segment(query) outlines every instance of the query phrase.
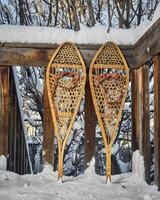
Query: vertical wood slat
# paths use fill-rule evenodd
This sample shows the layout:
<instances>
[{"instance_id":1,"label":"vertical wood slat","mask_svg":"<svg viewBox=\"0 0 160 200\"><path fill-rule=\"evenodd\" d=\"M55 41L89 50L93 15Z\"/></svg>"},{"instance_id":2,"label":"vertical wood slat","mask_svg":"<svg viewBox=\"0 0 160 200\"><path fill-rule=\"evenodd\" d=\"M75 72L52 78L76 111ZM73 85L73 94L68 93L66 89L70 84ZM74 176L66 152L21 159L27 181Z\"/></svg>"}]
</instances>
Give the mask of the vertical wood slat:
<instances>
[{"instance_id":1,"label":"vertical wood slat","mask_svg":"<svg viewBox=\"0 0 160 200\"><path fill-rule=\"evenodd\" d=\"M9 118L10 123L9 130L8 146L8 152L9 156L7 166L7 170L12 171L14 171L14 157L12 151L13 153L14 149L12 144L13 142L11 141L14 141L14 122L13 122L15 110L12 109L15 109L13 105L14 105L13 100L14 102L13 93L13 86L12 81L11 79L10 90L10 103Z\"/></svg>"},{"instance_id":2,"label":"vertical wood slat","mask_svg":"<svg viewBox=\"0 0 160 200\"><path fill-rule=\"evenodd\" d=\"M8 155L8 134L9 114L9 84L9 80L10 74L9 67L4 67L6 68L1 67L0 71L1 75L1 81L3 92L3 103L2 107L3 113L3 120L2 130L0 130L0 154L2 154L6 156Z\"/></svg>"},{"instance_id":3,"label":"vertical wood slat","mask_svg":"<svg viewBox=\"0 0 160 200\"><path fill-rule=\"evenodd\" d=\"M158 190L160 190L160 54L159 54L155 56L153 60L154 66L154 154L155 158L154 174L154 181L157 186L158 186Z\"/></svg>"},{"instance_id":4,"label":"vertical wood slat","mask_svg":"<svg viewBox=\"0 0 160 200\"><path fill-rule=\"evenodd\" d=\"M142 127L143 121L142 123L143 119L142 115L143 111L143 88L142 75L143 71L141 67L139 70L138 68L138 100L137 98L138 104L137 111L138 111L137 126L138 124L139 140L138 139L139 146L139 150L141 155L143 155L143 149L142 145L143 137L143 125Z\"/></svg>"},{"instance_id":5,"label":"vertical wood slat","mask_svg":"<svg viewBox=\"0 0 160 200\"><path fill-rule=\"evenodd\" d=\"M16 132L17 132L16 125L17 111L16 107L17 107L16 103L16 99L14 87L14 83L13 78L11 78L10 91L10 103L9 120L10 121L9 128L9 139L8 152L9 156L8 161L8 170L11 171L16 172L17 163L16 162L16 145L17 147Z\"/></svg>"},{"instance_id":6,"label":"vertical wood slat","mask_svg":"<svg viewBox=\"0 0 160 200\"><path fill-rule=\"evenodd\" d=\"M95 137L96 121L96 117L93 103L90 88L89 81L89 77L87 76L85 91L85 124L84 146L85 147L84 152L85 150L84 157L85 163L84 167L86 168L91 160L95 153Z\"/></svg>"},{"instance_id":7,"label":"vertical wood slat","mask_svg":"<svg viewBox=\"0 0 160 200\"><path fill-rule=\"evenodd\" d=\"M150 179L151 159L150 148L150 129L149 108L149 67L146 63L142 68L142 92L143 90L142 97L142 129L143 133L142 142L142 149L144 158L145 172L145 179L148 184L150 184L151 180Z\"/></svg>"},{"instance_id":8,"label":"vertical wood slat","mask_svg":"<svg viewBox=\"0 0 160 200\"><path fill-rule=\"evenodd\" d=\"M3 131L2 133L3 129L3 119L4 121L3 116L3 103L4 105L3 100L3 88L1 78L1 70L0 72L0 156L3 152L3 141L2 143L3 139Z\"/></svg>"},{"instance_id":9,"label":"vertical wood slat","mask_svg":"<svg viewBox=\"0 0 160 200\"><path fill-rule=\"evenodd\" d=\"M15 72L13 72L14 70L11 71L10 84L10 100L9 119L9 129L8 148L8 156L9 154L7 165L8 170L11 171L21 174L29 173L32 172L32 168L30 164L30 160L28 154L28 149L25 136L26 136L25 128L23 119L24 119L23 115L21 110L22 102L20 102L20 95L17 90L18 85L15 84L19 83L16 81L18 77L15 77Z\"/></svg>"},{"instance_id":10,"label":"vertical wood slat","mask_svg":"<svg viewBox=\"0 0 160 200\"><path fill-rule=\"evenodd\" d=\"M131 97L132 105L131 114L132 132L132 150L134 151L138 149L139 149L141 155L143 154L142 149L142 138L143 134L142 127L142 112L143 108L142 107L142 87L143 89L142 82L142 68L135 70L131 70Z\"/></svg>"},{"instance_id":11,"label":"vertical wood slat","mask_svg":"<svg viewBox=\"0 0 160 200\"><path fill-rule=\"evenodd\" d=\"M44 163L48 163L54 166L54 133L53 131L54 127L52 123L52 118L50 110L49 101L47 91L46 84L44 80L44 95L43 99L44 111L44 119L43 125L44 123L43 138L43 157Z\"/></svg>"},{"instance_id":12,"label":"vertical wood slat","mask_svg":"<svg viewBox=\"0 0 160 200\"><path fill-rule=\"evenodd\" d=\"M138 106L138 70L132 70L131 73L131 96L132 102L131 115L132 131L132 150L134 151L138 149L139 148L138 141L139 134L138 129L138 108L137 110Z\"/></svg>"}]
</instances>

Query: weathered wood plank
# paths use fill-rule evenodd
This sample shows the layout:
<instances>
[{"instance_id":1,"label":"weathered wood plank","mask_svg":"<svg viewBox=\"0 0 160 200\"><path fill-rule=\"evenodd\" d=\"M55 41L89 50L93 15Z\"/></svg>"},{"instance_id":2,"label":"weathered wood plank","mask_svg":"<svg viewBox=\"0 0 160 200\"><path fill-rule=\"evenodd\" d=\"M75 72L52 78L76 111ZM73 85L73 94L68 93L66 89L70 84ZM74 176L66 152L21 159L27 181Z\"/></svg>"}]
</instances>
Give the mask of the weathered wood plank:
<instances>
[{"instance_id":1,"label":"weathered wood plank","mask_svg":"<svg viewBox=\"0 0 160 200\"><path fill-rule=\"evenodd\" d=\"M51 118L52 120L50 109L48 96L46 88L46 83L44 83L44 90L43 103L44 109L43 126L44 124L43 131L43 157L44 163L48 163L52 165L54 168L54 135L53 130L54 128L52 123L50 122L52 122Z\"/></svg>"},{"instance_id":2,"label":"weathered wood plank","mask_svg":"<svg viewBox=\"0 0 160 200\"><path fill-rule=\"evenodd\" d=\"M134 43L134 48L136 60L136 68L138 68L142 66L147 60L151 58L159 52L160 52L160 17L149 29L136 43L135 45Z\"/></svg>"},{"instance_id":3,"label":"weathered wood plank","mask_svg":"<svg viewBox=\"0 0 160 200\"><path fill-rule=\"evenodd\" d=\"M154 177L154 181L160 191L160 54L156 55L153 60L154 64L154 139L154 152L155 156Z\"/></svg>"},{"instance_id":4,"label":"weathered wood plank","mask_svg":"<svg viewBox=\"0 0 160 200\"><path fill-rule=\"evenodd\" d=\"M47 66L48 63L50 59L56 48L50 49L52 48L27 48L11 47L7 46L9 47L0 47L0 64L6 65L10 65L29 66ZM88 50L87 47L80 46L79 48L83 58L86 64L89 66L94 55L99 48L98 44L95 48L88 46ZM121 48L128 63L130 68L134 68L135 66L135 62L133 48L129 49L125 46L124 46Z\"/></svg>"},{"instance_id":5,"label":"weathered wood plank","mask_svg":"<svg viewBox=\"0 0 160 200\"><path fill-rule=\"evenodd\" d=\"M47 49L56 49L58 46L58 44L54 44L42 43L0 43L1 46L7 47L22 48L33 48L42 49L40 48ZM76 44L77 48L81 50L96 50L100 48L102 44ZM121 49L128 50L128 49L132 49L133 47L133 45L120 45Z\"/></svg>"},{"instance_id":6,"label":"weathered wood plank","mask_svg":"<svg viewBox=\"0 0 160 200\"><path fill-rule=\"evenodd\" d=\"M142 110L143 108L142 115L142 128L143 134L142 143L142 147L144 159L145 171L145 179L148 184L150 184L151 180L150 179L151 159L150 146L150 131L149 108L149 67L147 64L142 67L142 90L143 94L142 99Z\"/></svg>"},{"instance_id":7,"label":"weathered wood plank","mask_svg":"<svg viewBox=\"0 0 160 200\"><path fill-rule=\"evenodd\" d=\"M96 121L96 116L95 112L92 98L90 88L89 81L89 77L87 76L86 86L85 91L85 124L84 147L85 147L84 152L85 168L89 167L88 166L89 161L90 162L92 158L95 154L95 139Z\"/></svg>"},{"instance_id":8,"label":"weathered wood plank","mask_svg":"<svg viewBox=\"0 0 160 200\"><path fill-rule=\"evenodd\" d=\"M9 127L9 131L8 148L8 152L9 156L7 166L7 170L15 172L16 168L16 158L15 160L16 154L16 145L17 147L16 140L16 133L15 135L16 131L15 132L16 128L16 98L15 94L13 78L11 78L10 85L10 103L9 120L10 122Z\"/></svg>"},{"instance_id":9,"label":"weathered wood plank","mask_svg":"<svg viewBox=\"0 0 160 200\"><path fill-rule=\"evenodd\" d=\"M2 47L4 48L0 48L0 64L3 63L5 64L3 65L7 65L10 63L13 67L13 65L28 66L45 66L48 64L49 60L50 59L52 54L53 54L54 50L39 49L27 48L18 48Z\"/></svg>"},{"instance_id":10,"label":"weathered wood plank","mask_svg":"<svg viewBox=\"0 0 160 200\"><path fill-rule=\"evenodd\" d=\"M42 44L12 43L3 43L5 44L0 43L0 64L3 65L13 65L30 66L28 65L37 66L42 66L40 65L46 66L52 54L57 47L57 44ZM160 19L158 19L142 37L133 45L120 45L120 47L128 63L129 67L129 68L133 69L141 67L146 61L147 60L155 55L159 52L160 52ZM90 63L91 60L96 51L99 49L100 45L86 44L77 44L77 46L81 52L84 59L87 64Z\"/></svg>"},{"instance_id":11,"label":"weathered wood plank","mask_svg":"<svg viewBox=\"0 0 160 200\"><path fill-rule=\"evenodd\" d=\"M132 104L131 115L132 131L132 150L134 151L138 149L139 147L138 139L139 135L139 131L138 126L139 128L139 124L138 117L139 119L138 104L139 103L138 100L139 91L138 78L138 70L132 70L131 73L131 94Z\"/></svg>"},{"instance_id":12,"label":"weathered wood plank","mask_svg":"<svg viewBox=\"0 0 160 200\"><path fill-rule=\"evenodd\" d=\"M8 117L9 111L9 84L10 86L9 82L10 78L9 80L9 67L5 68L0 69L1 77L1 82L3 90L3 103L2 107L3 111L3 125L0 135L1 133L0 150L0 154L2 154L7 156L8 152L8 135L9 121L8 119L9 115Z\"/></svg>"},{"instance_id":13,"label":"weathered wood plank","mask_svg":"<svg viewBox=\"0 0 160 200\"><path fill-rule=\"evenodd\" d=\"M0 72L0 156L3 152L3 131L2 133L3 127L3 119L4 121L3 116L3 103L4 105L3 100L3 89L1 79L1 69Z\"/></svg>"}]
</instances>

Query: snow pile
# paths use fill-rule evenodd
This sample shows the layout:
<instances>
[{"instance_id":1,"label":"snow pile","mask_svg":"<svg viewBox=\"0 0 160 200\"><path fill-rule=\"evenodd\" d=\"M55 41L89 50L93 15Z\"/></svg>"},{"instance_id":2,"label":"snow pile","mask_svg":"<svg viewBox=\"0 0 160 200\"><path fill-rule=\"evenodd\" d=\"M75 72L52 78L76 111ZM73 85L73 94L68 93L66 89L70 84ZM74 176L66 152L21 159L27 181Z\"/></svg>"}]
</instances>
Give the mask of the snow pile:
<instances>
[{"instance_id":1,"label":"snow pile","mask_svg":"<svg viewBox=\"0 0 160 200\"><path fill-rule=\"evenodd\" d=\"M6 170L7 160L5 156L4 155L0 155L0 170Z\"/></svg>"},{"instance_id":2,"label":"snow pile","mask_svg":"<svg viewBox=\"0 0 160 200\"><path fill-rule=\"evenodd\" d=\"M154 13L152 20L152 24L157 20L159 19L160 15L160 3L159 3Z\"/></svg>"},{"instance_id":3,"label":"snow pile","mask_svg":"<svg viewBox=\"0 0 160 200\"><path fill-rule=\"evenodd\" d=\"M138 180L140 181L144 181L145 180L144 175L144 163L143 156L140 155L138 150L134 152L132 158L132 169L133 177L134 177Z\"/></svg>"},{"instance_id":4,"label":"snow pile","mask_svg":"<svg viewBox=\"0 0 160 200\"><path fill-rule=\"evenodd\" d=\"M85 171L85 175L95 174L95 158L93 157L90 162L91 163L87 163L88 167Z\"/></svg>"},{"instance_id":5,"label":"snow pile","mask_svg":"<svg viewBox=\"0 0 160 200\"><path fill-rule=\"evenodd\" d=\"M151 26L160 16L160 5L158 5L154 15L152 21L143 22L141 25L134 29L123 29L111 28L109 33L107 33L107 27L99 24L96 24L96 26L89 28L83 25L81 25L81 30L77 32L76 32L72 30L49 27L20 26L16 25L17 26L11 25L0 25L0 42L3 43L5 42L12 43L16 42L21 43L37 43L56 44L60 44L60 43L68 41L73 42L79 44L100 44L104 43L108 41L114 41L115 43L124 45L126 44L131 45L135 43Z\"/></svg>"},{"instance_id":6,"label":"snow pile","mask_svg":"<svg viewBox=\"0 0 160 200\"><path fill-rule=\"evenodd\" d=\"M42 173L35 175L25 175L21 176L17 174L10 172L0 170L0 199L5 200L43 200L76 200L111 200L155 200L160 199L160 192L158 192L156 187L147 185L141 178L137 180L137 177L142 175L138 172L143 170L143 160L137 150L133 156L133 173L124 174L112 176L112 184L105 184L105 177L96 175L93 170L94 168L94 160L93 158L88 169L84 174L77 177L64 177L64 183L57 181L57 173L53 173L51 166L45 166L45 167Z\"/></svg>"},{"instance_id":7,"label":"snow pile","mask_svg":"<svg viewBox=\"0 0 160 200\"><path fill-rule=\"evenodd\" d=\"M44 165L43 171L40 173L45 175L46 173L46 175L49 174L53 175L53 167L51 165L48 164Z\"/></svg>"},{"instance_id":8,"label":"snow pile","mask_svg":"<svg viewBox=\"0 0 160 200\"><path fill-rule=\"evenodd\" d=\"M110 33L107 33L107 27L99 24L98 23L95 27L89 28L83 25L81 25L81 30L77 32L76 32L72 30L49 27L35 27L31 26L5 25L0 25L0 42L2 43L6 42L11 43L17 42L22 43L37 43L56 44L60 44L60 43L68 41L69 42L73 42L79 44L99 44L103 43L107 41L113 41L118 44L133 44L135 39L133 38L135 37L133 33L135 29L115 29L111 28ZM129 35L130 37L127 36Z\"/></svg>"}]
</instances>

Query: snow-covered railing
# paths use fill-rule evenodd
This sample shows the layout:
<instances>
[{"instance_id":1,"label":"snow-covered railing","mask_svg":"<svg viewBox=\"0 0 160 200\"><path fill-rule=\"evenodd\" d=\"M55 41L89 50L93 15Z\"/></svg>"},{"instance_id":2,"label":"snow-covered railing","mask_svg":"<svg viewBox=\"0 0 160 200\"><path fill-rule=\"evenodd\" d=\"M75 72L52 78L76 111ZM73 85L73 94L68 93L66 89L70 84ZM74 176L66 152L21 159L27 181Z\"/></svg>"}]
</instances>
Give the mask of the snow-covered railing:
<instances>
[{"instance_id":1,"label":"snow-covered railing","mask_svg":"<svg viewBox=\"0 0 160 200\"><path fill-rule=\"evenodd\" d=\"M27 136L24 124L24 118L20 93L19 91L18 80L15 68L12 68L11 77L11 86L10 91L11 95L10 99L11 103L10 112L10 119L9 138L9 150L8 165L8 169L15 172L20 174L33 173L32 167L29 155L29 150L26 138Z\"/></svg>"},{"instance_id":2,"label":"snow-covered railing","mask_svg":"<svg viewBox=\"0 0 160 200\"><path fill-rule=\"evenodd\" d=\"M51 56L57 47L57 44L49 43L43 43L43 39L41 43L37 43L32 41L32 43L23 41L18 42L5 42L0 40L0 64L5 65L9 65L32 66L47 66L48 61L49 61ZM160 18L153 23L151 27L147 29L145 33L138 38L138 40L134 40L133 43L123 43L123 41L120 42L119 45L128 63L130 69L139 68L147 60L155 55L160 49L160 39L159 41L160 33ZM89 66L91 60L101 44L94 44L89 43L89 41L84 44L79 41L77 44L77 46L80 50L87 66ZM124 39L132 37L129 30L126 34L122 35ZM30 28L25 27L26 32ZM117 37L119 37L118 32L117 33ZM107 36L105 41L107 42Z\"/></svg>"},{"instance_id":3,"label":"snow-covered railing","mask_svg":"<svg viewBox=\"0 0 160 200\"><path fill-rule=\"evenodd\" d=\"M149 91L148 87L149 82L148 78L149 76L148 65L147 61L152 58L154 62L154 80L155 84L154 91L154 105L155 113L154 117L155 125L155 142L154 146L155 150L155 182L160 190L160 134L160 125L159 127L160 115L160 69L160 18L152 24L152 25L135 43L129 44L118 44L122 50L130 68L132 92L132 146L134 151L139 148L144 157L145 165L145 177L147 182L150 183L150 153L149 122ZM34 43L2 42L0 44L0 63L3 67L11 65L28 66L44 66L46 67L51 56L57 47L57 44ZM90 95L89 84L87 81L86 90L87 98L86 102L85 117L86 128L85 133L85 149L87 149L85 155L86 163L88 162L94 153L94 144L95 138L93 132L96 125L96 120L95 116L91 114L90 110L94 110L93 108L91 96ZM44 148L46 155L46 161L53 165L53 147L54 149L53 140L53 128L50 122L50 113L47 97L45 90L44 101ZM89 68L90 63L96 51L97 51L101 44L77 44L77 46L80 50L87 66Z\"/></svg>"}]
</instances>

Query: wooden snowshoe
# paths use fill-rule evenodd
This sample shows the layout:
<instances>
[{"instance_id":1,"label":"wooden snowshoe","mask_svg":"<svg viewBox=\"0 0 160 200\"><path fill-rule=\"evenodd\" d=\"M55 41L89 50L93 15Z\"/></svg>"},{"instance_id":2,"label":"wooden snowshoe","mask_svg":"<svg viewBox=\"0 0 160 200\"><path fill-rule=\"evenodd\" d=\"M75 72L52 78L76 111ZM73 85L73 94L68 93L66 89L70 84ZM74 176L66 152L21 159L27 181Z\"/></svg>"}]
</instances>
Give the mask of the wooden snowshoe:
<instances>
[{"instance_id":1,"label":"wooden snowshoe","mask_svg":"<svg viewBox=\"0 0 160 200\"><path fill-rule=\"evenodd\" d=\"M54 131L57 139L58 145L58 179L62 179L63 173L63 164L64 152L66 144L78 111L80 106L81 100L84 94L84 91L86 79L86 68L83 60L81 56L79 51L74 44L70 43L62 43L58 48L53 55L48 65L46 75L46 81L49 100L50 107L54 126Z\"/></svg>"},{"instance_id":2,"label":"wooden snowshoe","mask_svg":"<svg viewBox=\"0 0 160 200\"><path fill-rule=\"evenodd\" d=\"M97 117L101 132L104 142L106 154L106 182L109 178L111 182L111 155L112 145L115 139L118 125L120 120L125 101L127 95L129 78L129 70L125 59L121 51L118 46L113 43L106 43L98 50L93 59L90 66L89 76L91 92Z\"/></svg>"}]
</instances>

